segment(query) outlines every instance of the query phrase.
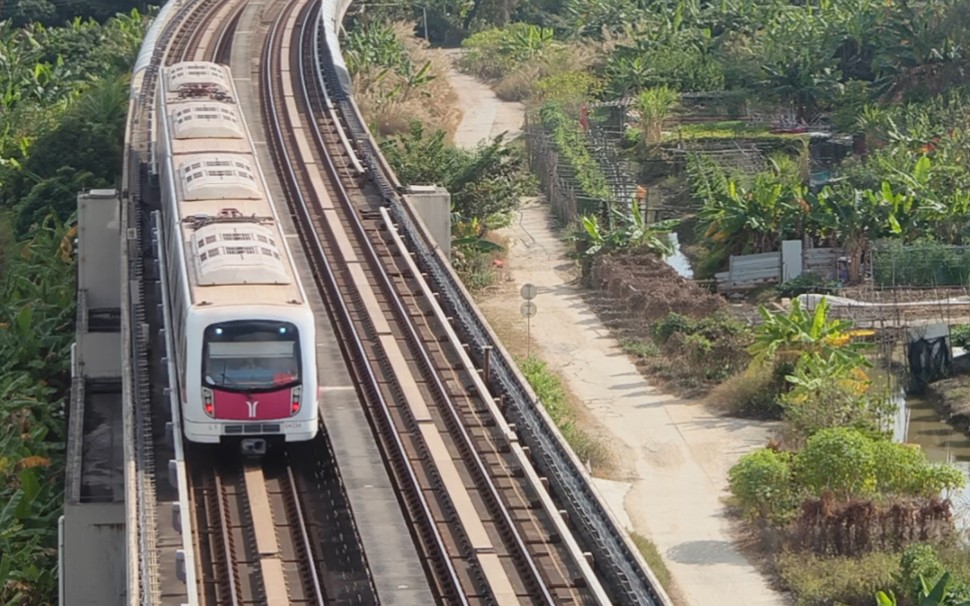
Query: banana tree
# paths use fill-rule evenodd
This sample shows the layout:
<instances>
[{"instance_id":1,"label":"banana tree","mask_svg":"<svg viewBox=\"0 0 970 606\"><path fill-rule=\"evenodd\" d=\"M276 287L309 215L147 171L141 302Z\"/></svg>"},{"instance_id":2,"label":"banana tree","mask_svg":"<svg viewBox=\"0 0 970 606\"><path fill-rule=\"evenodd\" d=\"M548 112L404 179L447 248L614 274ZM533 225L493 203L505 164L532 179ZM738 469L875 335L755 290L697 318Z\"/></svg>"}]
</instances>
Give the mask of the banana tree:
<instances>
[{"instance_id":1,"label":"banana tree","mask_svg":"<svg viewBox=\"0 0 970 606\"><path fill-rule=\"evenodd\" d=\"M970 601L965 600L957 601L950 592L950 586L951 576L949 572L945 572L936 584L930 587L925 578L920 574L920 590L916 598L916 606L970 606ZM897 600L892 590L888 594L880 590L876 595L876 606L897 606Z\"/></svg>"},{"instance_id":2,"label":"banana tree","mask_svg":"<svg viewBox=\"0 0 970 606\"><path fill-rule=\"evenodd\" d=\"M668 220L647 225L644 215L637 205L633 204L630 209L620 210L611 206L610 211L613 216L614 226L611 230L603 226L596 215L584 215L581 219L581 228L572 237L584 244L583 256L592 257L598 253L619 250L645 249L662 257L667 257L673 253L673 248L667 236L678 224L680 220Z\"/></svg>"},{"instance_id":3,"label":"banana tree","mask_svg":"<svg viewBox=\"0 0 970 606\"><path fill-rule=\"evenodd\" d=\"M864 256L871 250L872 242L880 238L901 234L912 226L911 219L915 198L903 192L894 191L887 181L877 190L860 190L845 186L825 187L816 197L812 209L811 218L820 235L832 237L840 244L848 261L848 279L851 284L861 281Z\"/></svg>"},{"instance_id":4,"label":"banana tree","mask_svg":"<svg viewBox=\"0 0 970 606\"><path fill-rule=\"evenodd\" d=\"M824 296L811 312L803 308L799 299L793 299L788 313L771 313L762 305L758 310L763 322L755 331L754 341L748 350L754 357L754 363L793 364L803 355L816 355L844 363L851 367L864 367L869 365L860 352L867 345L849 340L848 332L852 327L852 322L842 319L828 320L829 303Z\"/></svg>"},{"instance_id":5,"label":"banana tree","mask_svg":"<svg viewBox=\"0 0 970 606\"><path fill-rule=\"evenodd\" d=\"M679 102L679 93L665 86L660 87L644 90L638 95L636 107L640 114L641 128L644 135L644 140L649 146L661 142L663 122Z\"/></svg>"},{"instance_id":6,"label":"banana tree","mask_svg":"<svg viewBox=\"0 0 970 606\"><path fill-rule=\"evenodd\" d=\"M794 228L804 211L804 187L784 183L772 172L758 173L751 185L746 187L733 179L728 180L724 189L717 189L707 192L710 196L698 214L705 236L723 248L728 254L757 253L775 251L781 238Z\"/></svg>"}]
</instances>

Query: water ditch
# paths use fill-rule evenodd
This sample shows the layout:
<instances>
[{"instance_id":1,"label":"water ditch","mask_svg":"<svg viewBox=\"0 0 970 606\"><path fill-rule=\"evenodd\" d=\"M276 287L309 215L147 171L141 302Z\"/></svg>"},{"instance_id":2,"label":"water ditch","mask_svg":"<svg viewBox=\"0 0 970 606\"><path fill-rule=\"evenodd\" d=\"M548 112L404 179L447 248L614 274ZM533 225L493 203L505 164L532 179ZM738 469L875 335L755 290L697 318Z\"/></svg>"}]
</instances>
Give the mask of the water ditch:
<instances>
[{"instance_id":1,"label":"water ditch","mask_svg":"<svg viewBox=\"0 0 970 606\"><path fill-rule=\"evenodd\" d=\"M673 250L672 254L665 258L666 263L676 270L679 275L685 278L693 279L693 270L687 257L682 253L678 235L675 231L668 234L668 241Z\"/></svg>"},{"instance_id":2,"label":"water ditch","mask_svg":"<svg viewBox=\"0 0 970 606\"><path fill-rule=\"evenodd\" d=\"M893 401L897 406L893 427L893 439L898 442L904 442L921 446L930 461L949 463L959 469L967 480L967 486L960 491L950 495L955 521L958 527L964 530L970 529L970 437L952 426L942 419L931 401L926 397L906 394L893 378Z\"/></svg>"}]
</instances>

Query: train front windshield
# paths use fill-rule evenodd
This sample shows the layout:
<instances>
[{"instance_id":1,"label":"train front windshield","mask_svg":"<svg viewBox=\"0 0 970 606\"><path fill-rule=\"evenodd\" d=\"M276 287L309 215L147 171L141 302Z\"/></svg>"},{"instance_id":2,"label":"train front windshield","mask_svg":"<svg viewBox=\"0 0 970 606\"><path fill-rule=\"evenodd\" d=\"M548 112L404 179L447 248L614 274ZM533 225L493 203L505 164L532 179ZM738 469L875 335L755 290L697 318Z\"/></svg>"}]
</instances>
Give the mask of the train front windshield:
<instances>
[{"instance_id":1,"label":"train front windshield","mask_svg":"<svg viewBox=\"0 0 970 606\"><path fill-rule=\"evenodd\" d=\"M300 383L300 374L301 363L298 331L294 324L286 322L245 320L221 323L212 325L205 329L203 347L203 381L205 386L221 390L250 392L275 390L292 387Z\"/></svg>"}]
</instances>

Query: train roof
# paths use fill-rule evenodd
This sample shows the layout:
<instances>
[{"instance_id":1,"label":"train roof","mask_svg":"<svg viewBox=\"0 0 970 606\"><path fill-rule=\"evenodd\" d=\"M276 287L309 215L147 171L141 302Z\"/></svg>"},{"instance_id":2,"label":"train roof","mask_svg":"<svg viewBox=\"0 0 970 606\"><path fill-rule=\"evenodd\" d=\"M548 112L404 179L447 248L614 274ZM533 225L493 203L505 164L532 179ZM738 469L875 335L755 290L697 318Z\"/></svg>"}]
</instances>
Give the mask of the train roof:
<instances>
[{"instance_id":1,"label":"train roof","mask_svg":"<svg viewBox=\"0 0 970 606\"><path fill-rule=\"evenodd\" d=\"M235 100L235 89L227 66L205 62L183 62L164 68L164 105L161 115L176 197L191 294L194 304L229 305L266 305L303 304L304 298L273 207L251 146L245 121Z\"/></svg>"}]
</instances>

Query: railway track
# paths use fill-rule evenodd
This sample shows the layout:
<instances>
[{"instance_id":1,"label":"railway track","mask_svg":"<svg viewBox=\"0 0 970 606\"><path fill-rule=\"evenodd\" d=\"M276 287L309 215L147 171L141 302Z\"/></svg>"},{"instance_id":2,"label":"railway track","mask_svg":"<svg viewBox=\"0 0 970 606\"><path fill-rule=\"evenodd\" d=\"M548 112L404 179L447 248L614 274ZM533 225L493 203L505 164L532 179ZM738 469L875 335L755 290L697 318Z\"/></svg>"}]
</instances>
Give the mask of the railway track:
<instances>
[{"instance_id":1,"label":"railway track","mask_svg":"<svg viewBox=\"0 0 970 606\"><path fill-rule=\"evenodd\" d=\"M594 603L600 599L574 545L564 539L562 521L537 488L538 478L530 477L522 451L460 347L454 347L445 318L434 305L382 207L381 195L368 182L320 80L319 3L295 0L282 7L264 46L261 95L273 153L318 283L337 326L367 402L368 411L425 559L424 565L442 603L516 603L569 604Z\"/></svg>"},{"instance_id":2,"label":"railway track","mask_svg":"<svg viewBox=\"0 0 970 606\"><path fill-rule=\"evenodd\" d=\"M183 525L183 531L193 532L198 557L188 560L198 563L186 580L197 586L187 587L189 604L373 604L378 600L328 436L324 428L313 442L285 447L280 457L257 467L241 467L238 461L195 447L184 457L187 481L181 488L187 493L192 522ZM151 67L145 73L134 124L151 125L160 66L191 60L206 60L228 63L232 50L232 39L246 4L239 0L196 0L183 5L159 38ZM159 389L146 413L144 434L155 436L155 448L164 447L167 417L168 394ZM150 211L158 209L158 191L142 179L133 192L135 224L144 224L138 235L150 233L147 218ZM138 140L132 159L134 174L144 175L149 149ZM166 347L154 336L139 355L147 361L150 351L166 351ZM149 281L143 289L147 309L159 303ZM150 269L155 260L153 252L143 247L139 264ZM158 335L163 323L149 315L150 334ZM185 603L178 595L166 595L161 603ZM167 377L156 377L155 385L167 384ZM160 503L170 499L167 494L155 500ZM157 583L151 593L161 595Z\"/></svg>"},{"instance_id":3,"label":"railway track","mask_svg":"<svg viewBox=\"0 0 970 606\"><path fill-rule=\"evenodd\" d=\"M301 504L302 498L294 472L285 459L273 458L255 464L226 459L216 464L215 474L210 466L195 466L192 483L194 500L199 507L198 528L198 546L203 566L201 579L203 604L240 606L250 604L325 604L322 584L315 565L314 549L308 522Z\"/></svg>"}]
</instances>

